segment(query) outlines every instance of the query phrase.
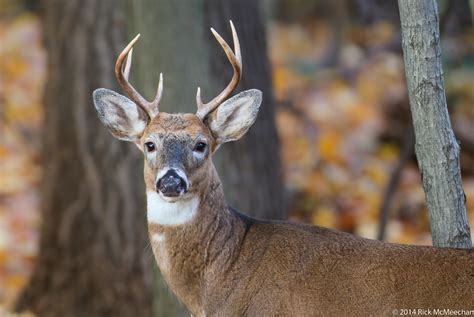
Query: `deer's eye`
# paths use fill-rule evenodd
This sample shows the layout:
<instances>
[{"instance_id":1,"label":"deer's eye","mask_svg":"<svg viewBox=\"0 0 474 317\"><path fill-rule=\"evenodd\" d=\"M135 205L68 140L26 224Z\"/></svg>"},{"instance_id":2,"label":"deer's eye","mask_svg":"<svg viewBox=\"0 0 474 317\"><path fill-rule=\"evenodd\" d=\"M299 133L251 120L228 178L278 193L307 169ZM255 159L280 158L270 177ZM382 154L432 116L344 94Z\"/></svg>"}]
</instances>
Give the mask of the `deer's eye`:
<instances>
[{"instance_id":1,"label":"deer's eye","mask_svg":"<svg viewBox=\"0 0 474 317\"><path fill-rule=\"evenodd\" d=\"M198 144L197 142L194 148L194 151L201 153L203 153L205 151L206 147L206 143L202 142L198 142Z\"/></svg>"},{"instance_id":2,"label":"deer's eye","mask_svg":"<svg viewBox=\"0 0 474 317\"><path fill-rule=\"evenodd\" d=\"M154 152L156 149L156 145L152 142L147 142L143 145L145 145L145 150L148 152Z\"/></svg>"}]
</instances>

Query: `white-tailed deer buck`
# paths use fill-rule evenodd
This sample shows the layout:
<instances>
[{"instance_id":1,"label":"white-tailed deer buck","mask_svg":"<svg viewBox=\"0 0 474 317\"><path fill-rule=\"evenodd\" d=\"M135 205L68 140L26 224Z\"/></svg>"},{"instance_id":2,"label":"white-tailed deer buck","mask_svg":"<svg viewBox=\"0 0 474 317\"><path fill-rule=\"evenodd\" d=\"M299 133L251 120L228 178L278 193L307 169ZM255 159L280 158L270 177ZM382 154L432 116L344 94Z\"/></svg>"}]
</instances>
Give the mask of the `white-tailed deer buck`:
<instances>
[{"instance_id":1,"label":"white-tailed deer buck","mask_svg":"<svg viewBox=\"0 0 474 317\"><path fill-rule=\"evenodd\" d=\"M162 78L161 74L155 99L151 103L143 98L128 81L132 49L138 38L133 39L118 57L115 68L118 81L131 100L113 91L101 88L93 92L94 102L101 120L116 138L134 142L145 155L144 172L147 193L147 212L149 235L157 263L170 288L195 316L372 316L420 314L420 310L450 309L458 312L469 311L474 315L474 254L472 250L449 249L391 244L361 238L334 230L295 223L253 219L238 212L226 203L222 186L212 161L211 156L222 143L239 139L255 121L262 97L260 91L253 89L242 92L228 99L240 80L242 65L239 43L235 29L231 22L235 51L211 28L214 35L224 50L234 70L232 80L220 94L208 103L203 103L197 88L197 114L171 114L159 112L159 104L162 92Z\"/></svg>"}]
</instances>

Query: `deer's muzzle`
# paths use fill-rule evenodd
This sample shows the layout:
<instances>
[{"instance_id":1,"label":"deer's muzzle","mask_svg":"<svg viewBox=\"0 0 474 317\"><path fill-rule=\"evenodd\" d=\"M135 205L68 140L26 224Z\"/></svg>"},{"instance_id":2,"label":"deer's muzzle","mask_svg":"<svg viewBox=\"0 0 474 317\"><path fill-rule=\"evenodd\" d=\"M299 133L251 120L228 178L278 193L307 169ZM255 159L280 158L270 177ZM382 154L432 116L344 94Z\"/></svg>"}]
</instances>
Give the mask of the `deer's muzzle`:
<instances>
[{"instance_id":1,"label":"deer's muzzle","mask_svg":"<svg viewBox=\"0 0 474 317\"><path fill-rule=\"evenodd\" d=\"M176 197L187 192L188 188L187 181L182 177L179 174L175 169L170 169L160 178L159 178L156 184L156 190L166 197Z\"/></svg>"}]
</instances>

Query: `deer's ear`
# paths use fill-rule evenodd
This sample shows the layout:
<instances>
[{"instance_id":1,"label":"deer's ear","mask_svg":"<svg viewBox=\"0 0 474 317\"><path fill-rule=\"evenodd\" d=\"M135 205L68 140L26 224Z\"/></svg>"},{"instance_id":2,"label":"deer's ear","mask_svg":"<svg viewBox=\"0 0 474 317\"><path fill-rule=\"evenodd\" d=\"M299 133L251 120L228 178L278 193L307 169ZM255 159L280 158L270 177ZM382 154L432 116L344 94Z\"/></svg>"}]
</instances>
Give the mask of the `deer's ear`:
<instances>
[{"instance_id":1,"label":"deer's ear","mask_svg":"<svg viewBox=\"0 0 474 317\"><path fill-rule=\"evenodd\" d=\"M209 116L206 123L216 137L217 144L219 145L223 143L236 140L243 136L253 124L255 122L262 99L262 92L256 89L251 89L242 92L225 101L213 112Z\"/></svg>"},{"instance_id":2,"label":"deer's ear","mask_svg":"<svg viewBox=\"0 0 474 317\"><path fill-rule=\"evenodd\" d=\"M93 101L101 121L115 137L121 140L136 142L139 140L145 129L148 121L148 117L146 113L132 101L125 97L111 90L103 88L98 88L93 93Z\"/></svg>"}]
</instances>

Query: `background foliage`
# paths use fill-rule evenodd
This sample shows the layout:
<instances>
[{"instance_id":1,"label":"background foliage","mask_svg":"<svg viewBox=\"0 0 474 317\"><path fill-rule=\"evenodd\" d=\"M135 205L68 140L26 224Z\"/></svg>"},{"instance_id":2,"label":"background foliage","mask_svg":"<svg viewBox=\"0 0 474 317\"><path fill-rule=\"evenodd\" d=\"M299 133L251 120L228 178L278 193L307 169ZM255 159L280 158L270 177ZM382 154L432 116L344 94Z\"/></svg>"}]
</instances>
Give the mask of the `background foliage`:
<instances>
[{"instance_id":1,"label":"background foliage","mask_svg":"<svg viewBox=\"0 0 474 317\"><path fill-rule=\"evenodd\" d=\"M375 239L379 225L380 212L388 182L400 159L400 153L410 132L410 119L402 57L399 42L399 25L386 20L365 24L349 19L341 20L342 29L333 27L334 16L323 17L311 14L311 5L306 13L288 11L286 15L276 14L276 18L269 20L268 33L275 91L278 103L277 121L280 137L285 179L290 202L289 215L291 219L339 229ZM38 189L41 168L39 159L42 112L41 101L45 75L45 55L41 41L41 19L16 2L1 0L0 5L0 212L0 316L4 315L18 292L23 287L34 264L37 249L40 203ZM463 179L471 227L474 222L474 31L471 27L442 38L447 99L457 137L461 140ZM404 165L398 186L393 192L386 238L390 242L417 244L431 244L426 206L415 159L412 153ZM295 1L282 1L286 5L296 7Z\"/></svg>"}]
</instances>

